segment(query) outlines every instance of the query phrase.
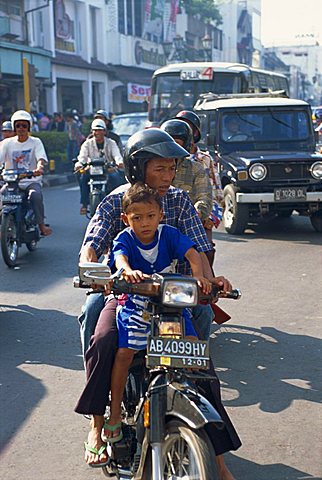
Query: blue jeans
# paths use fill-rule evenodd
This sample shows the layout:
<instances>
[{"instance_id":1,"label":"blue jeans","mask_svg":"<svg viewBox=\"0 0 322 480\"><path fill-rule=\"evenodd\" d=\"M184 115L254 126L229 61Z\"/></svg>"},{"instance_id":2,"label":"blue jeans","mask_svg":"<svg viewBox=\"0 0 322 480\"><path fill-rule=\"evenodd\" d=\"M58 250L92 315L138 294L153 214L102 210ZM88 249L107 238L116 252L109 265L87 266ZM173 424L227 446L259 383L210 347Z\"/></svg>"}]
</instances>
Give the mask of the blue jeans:
<instances>
[{"instance_id":1,"label":"blue jeans","mask_svg":"<svg viewBox=\"0 0 322 480\"><path fill-rule=\"evenodd\" d=\"M199 304L192 309L193 317L193 324L197 332L199 339L204 340L209 339L211 325L214 315L213 311L210 305Z\"/></svg>"},{"instance_id":2,"label":"blue jeans","mask_svg":"<svg viewBox=\"0 0 322 480\"><path fill-rule=\"evenodd\" d=\"M82 307L82 311L78 319L80 326L80 335L82 347L83 357L85 353L89 346L90 340L94 332L100 313L103 308L105 304L105 299L103 294L99 293L95 293L88 296L85 303Z\"/></svg>"},{"instance_id":3,"label":"blue jeans","mask_svg":"<svg viewBox=\"0 0 322 480\"><path fill-rule=\"evenodd\" d=\"M78 174L78 178L80 189L80 202L82 206L87 207L89 204L89 196L90 190L89 183L90 175L88 171L85 172L81 174Z\"/></svg>"}]
</instances>

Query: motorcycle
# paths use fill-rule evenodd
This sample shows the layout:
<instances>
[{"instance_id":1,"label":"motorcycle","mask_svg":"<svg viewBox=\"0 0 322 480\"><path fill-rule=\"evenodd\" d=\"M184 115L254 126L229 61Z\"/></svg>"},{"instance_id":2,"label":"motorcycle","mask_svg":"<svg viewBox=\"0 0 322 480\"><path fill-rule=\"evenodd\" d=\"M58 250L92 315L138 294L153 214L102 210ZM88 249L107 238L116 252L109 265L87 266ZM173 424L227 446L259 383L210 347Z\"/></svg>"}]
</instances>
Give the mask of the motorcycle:
<instances>
[{"instance_id":1,"label":"motorcycle","mask_svg":"<svg viewBox=\"0 0 322 480\"><path fill-rule=\"evenodd\" d=\"M108 445L109 463L101 468L107 478L124 477L133 480L171 480L177 479L192 480L213 480L217 479L216 472L215 452L206 428L211 423L220 429L225 425L219 414L206 398L201 395L197 387L197 381L205 382L214 379L207 372L210 360L209 353L209 342L185 338L184 323L182 313L183 308L191 308L199 302L210 302L220 297L237 299L242 295L238 289L229 293L221 291L214 287L212 294L207 296L202 294L195 279L177 274L153 274L150 279L134 284L125 282L120 271L111 276L109 267L98 263L85 263L79 265L79 276L74 279L74 287L96 287L91 291L97 291L97 286L109 284L114 294L135 294L146 297L146 311L151 323L151 333L147 340L147 350L136 354L130 369L123 399L122 441Z\"/></svg>"},{"instance_id":2,"label":"motorcycle","mask_svg":"<svg viewBox=\"0 0 322 480\"><path fill-rule=\"evenodd\" d=\"M40 232L36 221L34 212L28 199L24 191L19 188L19 181L25 178L31 178L34 176L32 171L25 171L10 169L7 170L3 169L1 173L1 179L5 182L2 195L1 232L1 250L4 261L8 267L12 268L16 266L19 248L25 243L27 248L31 252L35 250L40 239Z\"/></svg>"},{"instance_id":3,"label":"motorcycle","mask_svg":"<svg viewBox=\"0 0 322 480\"><path fill-rule=\"evenodd\" d=\"M105 157L104 152L102 152L98 158L88 159L86 163L84 163L82 168L77 171L82 175L88 175L89 178L88 182L89 186L89 210L87 214L87 218L92 218L95 213L97 207L103 199L113 188L110 188L109 175L117 171L117 169L114 163L107 163Z\"/></svg>"}]
</instances>

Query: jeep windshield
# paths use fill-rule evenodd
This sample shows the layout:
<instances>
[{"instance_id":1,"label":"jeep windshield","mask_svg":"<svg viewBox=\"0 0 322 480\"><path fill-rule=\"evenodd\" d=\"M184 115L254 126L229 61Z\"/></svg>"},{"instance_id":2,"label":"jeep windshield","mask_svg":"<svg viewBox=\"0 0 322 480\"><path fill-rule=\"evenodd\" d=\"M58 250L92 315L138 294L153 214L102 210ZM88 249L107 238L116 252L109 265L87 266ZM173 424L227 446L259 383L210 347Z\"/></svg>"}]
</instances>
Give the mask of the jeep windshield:
<instances>
[{"instance_id":1,"label":"jeep windshield","mask_svg":"<svg viewBox=\"0 0 322 480\"><path fill-rule=\"evenodd\" d=\"M230 151L277 150L308 150L308 145L312 145L312 135L311 120L307 111L299 109L288 110L269 107L262 110L230 109L222 113L220 123L220 146L222 150Z\"/></svg>"}]
</instances>

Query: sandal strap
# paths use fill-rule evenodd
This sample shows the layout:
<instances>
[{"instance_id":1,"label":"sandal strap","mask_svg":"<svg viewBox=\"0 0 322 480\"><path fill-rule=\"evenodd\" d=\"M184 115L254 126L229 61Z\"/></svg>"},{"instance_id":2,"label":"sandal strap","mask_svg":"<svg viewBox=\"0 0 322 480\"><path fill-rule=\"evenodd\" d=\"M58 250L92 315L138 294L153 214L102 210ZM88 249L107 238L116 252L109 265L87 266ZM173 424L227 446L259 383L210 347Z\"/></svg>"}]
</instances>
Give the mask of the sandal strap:
<instances>
[{"instance_id":1,"label":"sandal strap","mask_svg":"<svg viewBox=\"0 0 322 480\"><path fill-rule=\"evenodd\" d=\"M105 429L111 432L114 432L116 430L121 429L122 424L123 423L119 422L114 425L111 425L107 422L110 420L106 420L104 423L103 429Z\"/></svg>"},{"instance_id":2,"label":"sandal strap","mask_svg":"<svg viewBox=\"0 0 322 480\"><path fill-rule=\"evenodd\" d=\"M84 442L84 444L85 450L90 451L90 452L95 454L99 456L107 449L106 445L103 445L99 448L101 449L94 448L96 447L92 447L87 443L89 442Z\"/></svg>"}]
</instances>

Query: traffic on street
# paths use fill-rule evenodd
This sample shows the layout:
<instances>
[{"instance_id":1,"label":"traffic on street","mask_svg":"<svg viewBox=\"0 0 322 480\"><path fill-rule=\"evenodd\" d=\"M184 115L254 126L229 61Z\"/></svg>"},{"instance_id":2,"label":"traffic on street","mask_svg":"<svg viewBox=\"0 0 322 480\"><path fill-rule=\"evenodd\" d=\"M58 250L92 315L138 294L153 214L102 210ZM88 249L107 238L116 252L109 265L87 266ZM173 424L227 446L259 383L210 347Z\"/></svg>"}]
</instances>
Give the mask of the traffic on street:
<instances>
[{"instance_id":1,"label":"traffic on street","mask_svg":"<svg viewBox=\"0 0 322 480\"><path fill-rule=\"evenodd\" d=\"M221 325L213 324L211 334L211 353L222 387L223 402L242 441L241 449L226 456L226 461L237 479L278 480L321 479L322 416L321 411L321 237L311 229L309 219L293 215L290 219L272 219L249 226L243 236L229 236L222 226L213 235L216 246L215 268L217 275L224 274L244 294L239 302L220 301L220 305L232 316L231 320ZM77 317L85 300L85 291L73 288L73 276L78 273L78 255L88 220L78 212L79 189L76 183L44 188L47 217L55 233L41 240L33 253L21 247L18 264L10 270L1 259L0 351L1 355L1 440L2 454L0 475L7 480L28 479L68 480L72 476L80 480L103 478L101 471L89 468L84 462L83 445L87 435L89 420L73 412L85 380Z\"/></svg>"}]
</instances>

